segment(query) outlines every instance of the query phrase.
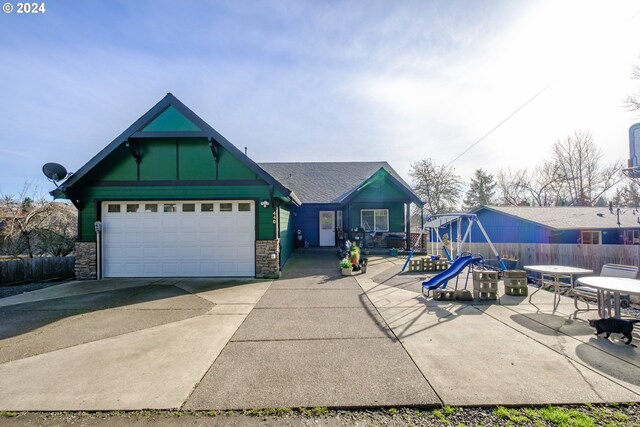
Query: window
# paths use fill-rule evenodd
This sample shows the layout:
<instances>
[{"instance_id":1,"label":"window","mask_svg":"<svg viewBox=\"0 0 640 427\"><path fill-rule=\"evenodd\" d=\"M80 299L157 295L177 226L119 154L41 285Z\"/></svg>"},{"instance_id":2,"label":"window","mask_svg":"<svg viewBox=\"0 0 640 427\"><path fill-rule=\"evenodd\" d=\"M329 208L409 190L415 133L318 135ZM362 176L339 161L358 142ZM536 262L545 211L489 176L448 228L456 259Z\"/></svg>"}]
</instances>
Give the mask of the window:
<instances>
[{"instance_id":1,"label":"window","mask_svg":"<svg viewBox=\"0 0 640 427\"><path fill-rule=\"evenodd\" d=\"M177 211L175 202L174 204L164 204L164 206L163 211L166 213L170 213L175 212Z\"/></svg>"},{"instance_id":2,"label":"window","mask_svg":"<svg viewBox=\"0 0 640 427\"><path fill-rule=\"evenodd\" d=\"M121 206L118 204L109 204L108 207L108 212L111 213L119 213L121 210Z\"/></svg>"},{"instance_id":3,"label":"window","mask_svg":"<svg viewBox=\"0 0 640 427\"><path fill-rule=\"evenodd\" d=\"M212 203L202 203L201 206L201 212L213 212L214 210L214 204Z\"/></svg>"},{"instance_id":4,"label":"window","mask_svg":"<svg viewBox=\"0 0 640 427\"><path fill-rule=\"evenodd\" d=\"M631 245L636 245L640 244L640 230L625 230L624 233L623 238L624 240L624 244Z\"/></svg>"},{"instance_id":5,"label":"window","mask_svg":"<svg viewBox=\"0 0 640 427\"><path fill-rule=\"evenodd\" d=\"M185 212L195 212L195 204L191 203L186 203L182 205L182 211Z\"/></svg>"},{"instance_id":6,"label":"window","mask_svg":"<svg viewBox=\"0 0 640 427\"><path fill-rule=\"evenodd\" d=\"M601 244L601 232L599 231L582 231L581 234L581 240L582 244Z\"/></svg>"},{"instance_id":7,"label":"window","mask_svg":"<svg viewBox=\"0 0 640 427\"><path fill-rule=\"evenodd\" d=\"M127 204L126 207L126 212L129 213L137 213L139 210L139 204Z\"/></svg>"},{"instance_id":8,"label":"window","mask_svg":"<svg viewBox=\"0 0 640 427\"><path fill-rule=\"evenodd\" d=\"M249 203L239 203L238 206L238 210L241 212L250 212L251 210L251 204Z\"/></svg>"},{"instance_id":9,"label":"window","mask_svg":"<svg viewBox=\"0 0 640 427\"><path fill-rule=\"evenodd\" d=\"M366 231L373 231L388 232L389 228L388 209L362 209L361 212L361 227Z\"/></svg>"},{"instance_id":10,"label":"window","mask_svg":"<svg viewBox=\"0 0 640 427\"><path fill-rule=\"evenodd\" d=\"M220 206L220 211L223 212L228 212L232 211L232 203L221 203Z\"/></svg>"},{"instance_id":11,"label":"window","mask_svg":"<svg viewBox=\"0 0 640 427\"><path fill-rule=\"evenodd\" d=\"M145 212L148 213L152 213L157 212L157 204L145 204Z\"/></svg>"}]
</instances>

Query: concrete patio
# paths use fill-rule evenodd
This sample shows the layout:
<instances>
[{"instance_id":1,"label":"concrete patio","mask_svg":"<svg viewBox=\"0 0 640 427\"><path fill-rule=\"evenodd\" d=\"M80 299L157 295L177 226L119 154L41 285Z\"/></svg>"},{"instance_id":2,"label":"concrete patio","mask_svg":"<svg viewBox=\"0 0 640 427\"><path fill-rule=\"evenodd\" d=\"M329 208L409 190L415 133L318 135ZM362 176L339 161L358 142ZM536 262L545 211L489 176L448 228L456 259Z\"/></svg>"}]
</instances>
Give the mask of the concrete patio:
<instances>
[{"instance_id":1,"label":"concrete patio","mask_svg":"<svg viewBox=\"0 0 640 427\"><path fill-rule=\"evenodd\" d=\"M572 299L562 297L558 311L552 311L553 293L539 291L530 303L523 297L502 297L499 302L481 304L425 300L420 293L421 274L398 274L403 260L373 256L367 274L341 278L334 252L296 251L286 266L281 279L273 282L212 279L132 279L69 283L0 300L0 410L119 410L152 408L221 409L316 406L347 407L527 404L640 401L640 351L619 341L615 334L610 341L595 337L584 319L595 311L570 319L574 311Z\"/></svg>"}]
</instances>

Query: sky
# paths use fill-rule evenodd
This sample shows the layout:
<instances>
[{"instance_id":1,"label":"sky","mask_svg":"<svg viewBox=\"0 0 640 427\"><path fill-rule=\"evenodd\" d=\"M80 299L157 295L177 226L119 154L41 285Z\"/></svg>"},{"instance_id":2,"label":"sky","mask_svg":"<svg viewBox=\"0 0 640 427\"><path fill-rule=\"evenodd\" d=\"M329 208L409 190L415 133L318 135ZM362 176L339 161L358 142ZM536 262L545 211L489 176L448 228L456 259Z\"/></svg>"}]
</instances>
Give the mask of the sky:
<instances>
[{"instance_id":1,"label":"sky","mask_svg":"<svg viewBox=\"0 0 640 427\"><path fill-rule=\"evenodd\" d=\"M9 0L15 10L0 15L0 195L18 194L26 183L42 194L55 188L41 173L43 163L56 162L75 172L170 91L192 110L256 162L291 161L387 161L409 182L410 163L429 158L452 167L466 181L478 167L495 174L499 169L534 168L548 156L553 143L578 131L590 131L606 162L629 158L628 127L640 121L640 113L626 111L622 102L628 94L640 91L640 81L631 79L632 65L640 62L640 4L637 0L417 1L307 1L83 0L46 0L44 14L16 14L16 1ZM540 94L463 156L458 156L542 90Z\"/></svg>"}]
</instances>

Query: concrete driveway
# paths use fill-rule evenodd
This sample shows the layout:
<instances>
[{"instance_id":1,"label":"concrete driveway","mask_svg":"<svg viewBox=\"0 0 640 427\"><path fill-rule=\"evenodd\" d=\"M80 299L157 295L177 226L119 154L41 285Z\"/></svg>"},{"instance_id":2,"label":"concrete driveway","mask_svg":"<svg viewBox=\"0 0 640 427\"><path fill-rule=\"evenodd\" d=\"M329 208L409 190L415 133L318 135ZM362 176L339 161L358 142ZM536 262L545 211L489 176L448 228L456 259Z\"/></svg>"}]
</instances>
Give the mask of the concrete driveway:
<instances>
[{"instance_id":1,"label":"concrete driveway","mask_svg":"<svg viewBox=\"0 0 640 427\"><path fill-rule=\"evenodd\" d=\"M157 408L180 408L232 336L270 285L268 281L247 281L212 279L112 279L100 281L73 282L0 300L0 410L103 410Z\"/></svg>"},{"instance_id":2,"label":"concrete driveway","mask_svg":"<svg viewBox=\"0 0 640 427\"><path fill-rule=\"evenodd\" d=\"M379 257L371 260L367 275L340 277L334 252L297 251L288 262L281 279L273 282L205 279L106 280L98 282L74 282L0 300L0 410L33 410L220 409L329 406L344 407L529 404L640 401L640 354L637 348L595 337L585 321L569 319L574 309L570 299L563 297L557 311L552 310L552 293L538 291L531 303L524 297L502 297L500 302L480 304L425 300L418 289L422 278L415 274L399 274L401 260Z\"/></svg>"}]
</instances>

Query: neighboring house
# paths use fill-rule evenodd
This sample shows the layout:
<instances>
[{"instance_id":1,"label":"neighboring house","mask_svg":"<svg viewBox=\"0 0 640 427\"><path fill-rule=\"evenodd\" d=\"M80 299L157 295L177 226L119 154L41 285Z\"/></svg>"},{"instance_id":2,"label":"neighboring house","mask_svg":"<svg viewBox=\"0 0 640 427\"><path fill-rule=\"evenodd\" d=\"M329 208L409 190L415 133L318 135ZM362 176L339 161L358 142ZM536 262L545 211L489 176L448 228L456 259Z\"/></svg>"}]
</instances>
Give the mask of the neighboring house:
<instances>
[{"instance_id":1,"label":"neighboring house","mask_svg":"<svg viewBox=\"0 0 640 427\"><path fill-rule=\"evenodd\" d=\"M172 95L164 98L51 193L58 198L69 198L78 209L78 241L76 245L76 272L78 278L95 278L99 267L103 277L132 277L237 276L276 277L297 243L297 229L310 246L335 246L341 238L360 237L364 234L374 235L380 240L388 233L398 233L405 239L411 203L423 204L386 162L338 163L255 163ZM102 225L101 233L96 231L97 220ZM366 233L352 229L366 228Z\"/></svg>"},{"instance_id":2,"label":"neighboring house","mask_svg":"<svg viewBox=\"0 0 640 427\"><path fill-rule=\"evenodd\" d=\"M470 212L477 215L493 243L554 243L577 244L640 244L640 211L630 208L610 209L606 207L520 207L484 206ZM484 238L477 227L472 227L471 242L485 242ZM463 233L466 229L466 223L462 228Z\"/></svg>"}]
</instances>

